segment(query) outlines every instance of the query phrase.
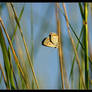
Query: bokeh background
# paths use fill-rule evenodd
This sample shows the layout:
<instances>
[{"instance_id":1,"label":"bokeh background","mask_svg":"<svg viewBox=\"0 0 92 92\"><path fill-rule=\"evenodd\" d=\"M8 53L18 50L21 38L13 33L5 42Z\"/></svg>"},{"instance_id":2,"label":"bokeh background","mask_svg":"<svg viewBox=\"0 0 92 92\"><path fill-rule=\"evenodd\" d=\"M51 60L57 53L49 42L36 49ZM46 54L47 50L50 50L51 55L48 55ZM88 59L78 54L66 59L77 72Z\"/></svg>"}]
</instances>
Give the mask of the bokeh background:
<instances>
[{"instance_id":1,"label":"bokeh background","mask_svg":"<svg viewBox=\"0 0 92 92\"><path fill-rule=\"evenodd\" d=\"M24 9L20 22L21 28L23 32L24 37L27 44L27 46L31 57L33 54L33 60L34 68L40 88L43 89L60 89L61 87L61 78L59 61L58 50L57 48L52 48L43 46L42 44L42 40L49 35L50 32L54 32L57 33L56 15L55 12L55 3L13 3L15 9L18 17L20 13L22 8L24 7ZM79 73L78 66L76 62L75 61L73 73L74 77L73 80L74 82L72 87L71 79L69 77L71 69L73 57L74 57L74 53L70 39L68 34L67 29L65 18L61 12L60 11L61 30L62 36L62 41L63 55L64 63L66 71L67 77L69 84L70 88L78 88L79 82L78 83L79 77L78 78ZM78 3L65 3L67 11L69 21L78 37L79 37L82 26L82 19ZM13 46L18 57L22 66L24 62L24 64L27 69L30 81L32 80L32 74L31 69L27 68L31 66L29 66L27 57L21 36L19 30L19 28L18 27L13 42ZM11 39L12 37L16 23L14 19L13 13L11 9L6 6L6 3L0 3L0 15L4 23L4 25ZM88 25L90 44L92 47L92 13L91 4L89 4L88 9ZM1 46L0 48L0 63L4 70L4 63L2 51ZM6 89L6 87L3 78L0 83L0 89ZM16 78L19 79L18 75L17 77L17 72L14 60L12 55L12 60L14 71L15 69ZM80 50L81 52L81 47L79 44L78 53L81 61L81 55ZM75 36L71 30L71 32L72 36L75 42L76 45L77 41L77 40ZM4 34L6 45L7 43L7 49L9 46L9 44L5 35ZM62 3L59 3L62 10L62 12L64 12L63 10ZM0 77L2 76L0 71ZM91 85L90 83L90 87L91 89ZM21 82L20 79L19 82ZM91 76L91 71L90 74Z\"/></svg>"}]
</instances>

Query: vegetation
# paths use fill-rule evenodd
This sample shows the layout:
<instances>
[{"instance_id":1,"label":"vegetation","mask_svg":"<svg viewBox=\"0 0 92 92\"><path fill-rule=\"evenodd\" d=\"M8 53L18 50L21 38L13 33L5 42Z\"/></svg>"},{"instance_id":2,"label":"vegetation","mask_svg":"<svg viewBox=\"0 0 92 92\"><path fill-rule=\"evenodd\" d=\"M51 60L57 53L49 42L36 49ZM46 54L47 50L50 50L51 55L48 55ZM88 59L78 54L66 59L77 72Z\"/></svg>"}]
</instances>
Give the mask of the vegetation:
<instances>
[{"instance_id":1,"label":"vegetation","mask_svg":"<svg viewBox=\"0 0 92 92\"><path fill-rule=\"evenodd\" d=\"M67 3L69 4L63 3L43 4L49 7L47 9L44 15L43 10L46 8L40 9L41 15L38 15L38 11L34 10L35 4L33 3L27 3L23 4L17 3L19 4L13 3L1 3L0 6L0 54L1 52L0 61L0 89L9 89L7 90L16 89L47 89L51 87L46 86L46 87L43 85L50 85L58 86L54 88L63 89L91 89L91 85L92 63L92 57L91 42L92 38L90 34L88 34L92 32L89 32L91 23L91 19L90 14L92 17L92 3L88 3L84 2L86 3ZM42 45L42 41L45 37L44 36L45 34L49 34L51 32L55 32L58 36L58 48L56 48L46 47ZM55 56L50 56L55 50L58 54L58 56L54 55ZM56 61L58 65L54 64L54 58L58 58L58 60ZM29 16L30 15L28 18L29 23L26 23L26 20L25 16ZM5 11L7 16L8 17L3 16L3 11ZM50 82L50 79L55 79L51 85ZM30 8L30 12L26 13L25 9L29 10ZM74 12L73 8L73 7L77 7L76 10ZM58 73L53 70L57 68L58 72ZM44 73L42 77L42 75L40 71L40 70ZM4 18L7 18L7 22L6 23ZM47 77L49 79L42 81ZM43 54L40 54L40 49L42 49L41 53ZM51 68L53 71L49 72ZM40 57L38 58L37 58L37 54ZM45 73L50 75L44 75ZM36 61L36 57L37 59L38 63ZM49 64L48 62L47 64L48 60L49 58ZM60 76L58 77L54 78L56 76ZM47 80L48 80L48 83L46 84ZM55 75L52 74L55 72ZM60 81L55 83L58 80ZM76 14L72 13L76 12ZM77 16L73 16L73 14L75 15ZM47 51L48 49L49 53ZM53 83L57 84L55 85ZM20 7L22 8L17 8ZM51 20L54 19L53 21ZM40 65L39 67L37 66ZM54 68L52 67L55 66Z\"/></svg>"}]
</instances>

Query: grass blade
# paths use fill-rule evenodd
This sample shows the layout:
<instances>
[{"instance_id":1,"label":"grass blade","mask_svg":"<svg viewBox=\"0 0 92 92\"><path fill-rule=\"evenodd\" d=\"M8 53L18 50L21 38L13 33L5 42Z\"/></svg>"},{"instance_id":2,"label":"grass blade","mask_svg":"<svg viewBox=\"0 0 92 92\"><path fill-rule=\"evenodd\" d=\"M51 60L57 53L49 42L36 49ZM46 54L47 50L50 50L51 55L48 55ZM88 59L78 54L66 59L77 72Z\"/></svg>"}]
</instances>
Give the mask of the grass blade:
<instances>
[{"instance_id":1,"label":"grass blade","mask_svg":"<svg viewBox=\"0 0 92 92\"><path fill-rule=\"evenodd\" d=\"M8 89L9 89L8 86L6 78L4 74L4 72L0 63L0 69L2 73L1 77L2 76L3 76L5 84L7 88ZM1 80L0 79L0 81L1 81Z\"/></svg>"},{"instance_id":2,"label":"grass blade","mask_svg":"<svg viewBox=\"0 0 92 92\"><path fill-rule=\"evenodd\" d=\"M32 63L34 63L34 43L33 39L34 41L33 37L34 33L33 26L33 12L32 3L31 6L31 45L32 43L31 48L31 49L30 53L31 51ZM36 88L35 87L33 77L32 75L32 89Z\"/></svg>"},{"instance_id":3,"label":"grass blade","mask_svg":"<svg viewBox=\"0 0 92 92\"><path fill-rule=\"evenodd\" d=\"M80 2L79 5L79 6L81 14L83 21L85 19L84 14L83 8Z\"/></svg>"},{"instance_id":4,"label":"grass blade","mask_svg":"<svg viewBox=\"0 0 92 92\"><path fill-rule=\"evenodd\" d=\"M26 81L23 70L22 69L19 62L18 57L17 57L14 49L13 48L12 43L8 34L6 31L6 30L3 23L2 19L0 17L0 22L3 28L7 38L11 48L13 54L14 60L15 58L15 62L18 66L19 70L20 71L25 82L27 87L29 87L26 82Z\"/></svg>"},{"instance_id":5,"label":"grass blade","mask_svg":"<svg viewBox=\"0 0 92 92\"><path fill-rule=\"evenodd\" d=\"M70 79L73 74L73 69L74 67L75 55L72 61L72 65L70 74L69 79ZM83 30L83 26L79 37L80 40ZM79 45L79 39L77 43L76 49L78 49Z\"/></svg>"},{"instance_id":6,"label":"grass blade","mask_svg":"<svg viewBox=\"0 0 92 92\"><path fill-rule=\"evenodd\" d=\"M24 10L24 6L23 6L20 13L18 20L19 22L21 20ZM16 23L16 26L11 40L13 42L14 37L16 33L18 25Z\"/></svg>"},{"instance_id":7,"label":"grass blade","mask_svg":"<svg viewBox=\"0 0 92 92\"><path fill-rule=\"evenodd\" d=\"M24 45L28 59L32 72L35 82L37 86L38 89L39 87L35 74L33 66L30 55L29 54L28 48L27 47L26 42L24 38L22 30L20 26L20 24L17 17L15 10L12 3L10 3L11 6L14 13L14 16L17 24L19 28L19 30L21 34L21 36L23 40Z\"/></svg>"},{"instance_id":8,"label":"grass blade","mask_svg":"<svg viewBox=\"0 0 92 92\"><path fill-rule=\"evenodd\" d=\"M62 83L62 87L64 90L64 84L63 71L63 56L62 52L61 39L61 29L59 15L58 8L59 4L57 3L56 3L56 15L57 27L58 40L59 44L58 49L59 56L60 66L61 77Z\"/></svg>"},{"instance_id":9,"label":"grass blade","mask_svg":"<svg viewBox=\"0 0 92 92\"><path fill-rule=\"evenodd\" d=\"M0 28L0 42L2 49L4 60L5 67L7 78L8 82L7 80L8 86L10 88L9 84L9 80L10 80L11 86L11 88L15 89L15 86L13 76L13 72L11 72L9 60L8 56L8 52L6 46L4 37L2 32L1 25Z\"/></svg>"},{"instance_id":10,"label":"grass blade","mask_svg":"<svg viewBox=\"0 0 92 92\"><path fill-rule=\"evenodd\" d=\"M18 90L18 86L16 78L14 72L12 63L11 59L11 55L10 48L8 48L8 55L10 63L11 72L13 72L13 74L14 80L17 88Z\"/></svg>"},{"instance_id":11,"label":"grass blade","mask_svg":"<svg viewBox=\"0 0 92 92\"><path fill-rule=\"evenodd\" d=\"M73 46L74 51L76 58L78 64L79 70L83 84L83 85L85 89L85 84L84 83L82 70L80 64L80 62L77 52L74 41L72 38L69 27L69 24L67 15L66 8L63 2L63 6L65 14L66 20L68 31L69 36L72 44Z\"/></svg>"},{"instance_id":12,"label":"grass blade","mask_svg":"<svg viewBox=\"0 0 92 92\"><path fill-rule=\"evenodd\" d=\"M85 47L85 81L87 89L89 88L89 66L88 53L88 27L87 22L88 12L87 7L87 3L84 3L84 11L85 19L85 23L84 27L85 27L84 35L85 35L84 37L85 41L84 39L85 43L84 41Z\"/></svg>"},{"instance_id":13,"label":"grass blade","mask_svg":"<svg viewBox=\"0 0 92 92\"><path fill-rule=\"evenodd\" d=\"M23 6L19 15L18 21L19 20L20 21L22 17L24 10L24 4ZM11 40L12 44L17 30L17 26L18 27L16 23L16 27L15 27L13 35ZM20 77L22 84L23 86L23 82L24 83L22 78L21 77L19 70L18 69L18 74ZM15 77L15 73L14 76L14 77L17 89L18 89L18 86L17 81ZM9 4L8 3L6 4L9 9ZM8 49L10 52L10 45ZM13 70L13 65L11 63L12 68ZM10 13L8 14L10 15ZM9 11L9 10L8 9L8 11ZM11 18L12 17L10 17L10 18ZM17 65L17 67L18 67L18 66ZM13 72L14 74L14 71Z\"/></svg>"}]
</instances>

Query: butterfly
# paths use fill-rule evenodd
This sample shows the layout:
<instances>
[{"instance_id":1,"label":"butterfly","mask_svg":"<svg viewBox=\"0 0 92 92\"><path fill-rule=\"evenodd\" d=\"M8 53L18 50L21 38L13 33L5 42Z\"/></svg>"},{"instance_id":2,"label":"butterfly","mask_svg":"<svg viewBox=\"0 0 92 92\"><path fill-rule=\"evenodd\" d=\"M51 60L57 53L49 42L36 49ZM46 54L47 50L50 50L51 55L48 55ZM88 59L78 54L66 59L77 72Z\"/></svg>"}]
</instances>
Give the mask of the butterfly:
<instances>
[{"instance_id":1,"label":"butterfly","mask_svg":"<svg viewBox=\"0 0 92 92\"><path fill-rule=\"evenodd\" d=\"M53 33L51 32L48 37L44 38L42 42L42 45L49 47L59 48L58 47L58 35L55 33Z\"/></svg>"}]
</instances>

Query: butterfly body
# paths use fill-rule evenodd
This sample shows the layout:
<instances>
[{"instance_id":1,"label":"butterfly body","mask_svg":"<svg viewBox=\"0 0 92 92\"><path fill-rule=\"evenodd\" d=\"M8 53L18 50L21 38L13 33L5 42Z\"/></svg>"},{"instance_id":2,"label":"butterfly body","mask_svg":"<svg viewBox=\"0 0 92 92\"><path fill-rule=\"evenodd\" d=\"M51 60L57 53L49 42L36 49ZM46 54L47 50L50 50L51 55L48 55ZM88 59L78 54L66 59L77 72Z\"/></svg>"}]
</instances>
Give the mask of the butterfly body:
<instances>
[{"instance_id":1,"label":"butterfly body","mask_svg":"<svg viewBox=\"0 0 92 92\"><path fill-rule=\"evenodd\" d=\"M58 35L55 33L50 33L48 37L44 38L42 42L42 45L49 47L59 48L58 47Z\"/></svg>"}]
</instances>

